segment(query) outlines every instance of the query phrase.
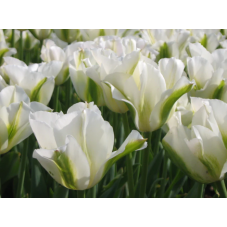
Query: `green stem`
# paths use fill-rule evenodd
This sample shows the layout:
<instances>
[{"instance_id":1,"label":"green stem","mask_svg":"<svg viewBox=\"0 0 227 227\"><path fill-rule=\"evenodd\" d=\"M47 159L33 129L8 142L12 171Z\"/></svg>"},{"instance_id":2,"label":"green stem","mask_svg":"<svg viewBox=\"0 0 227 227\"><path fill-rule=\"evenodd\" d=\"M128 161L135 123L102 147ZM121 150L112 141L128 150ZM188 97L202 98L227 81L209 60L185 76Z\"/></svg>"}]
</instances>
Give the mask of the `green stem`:
<instances>
[{"instance_id":1,"label":"green stem","mask_svg":"<svg viewBox=\"0 0 227 227\"><path fill-rule=\"evenodd\" d=\"M92 189L92 198L96 198L96 184Z\"/></svg>"},{"instance_id":2,"label":"green stem","mask_svg":"<svg viewBox=\"0 0 227 227\"><path fill-rule=\"evenodd\" d=\"M11 42L11 47L13 48L14 47L14 43L15 31L16 30L12 29L12 33Z\"/></svg>"},{"instance_id":3,"label":"green stem","mask_svg":"<svg viewBox=\"0 0 227 227\"><path fill-rule=\"evenodd\" d=\"M145 198L146 194L147 178L148 169L149 157L149 153L151 149L151 137L152 133L146 132L147 133L143 133L143 137L146 138L148 138L147 144L148 142L148 144L147 148L143 150L142 155L142 166L141 177L140 194L140 198Z\"/></svg>"},{"instance_id":4,"label":"green stem","mask_svg":"<svg viewBox=\"0 0 227 227\"><path fill-rule=\"evenodd\" d=\"M67 110L71 105L71 86L72 88L71 83L71 79L69 78L66 83L66 105L67 109L66 107Z\"/></svg>"},{"instance_id":5,"label":"green stem","mask_svg":"<svg viewBox=\"0 0 227 227\"><path fill-rule=\"evenodd\" d=\"M53 94L54 100L54 106L53 104L54 108L54 111L56 112L60 111L59 110L58 106L59 108L59 102L58 104L59 100L58 101L59 97L59 86L55 86L54 95Z\"/></svg>"},{"instance_id":6,"label":"green stem","mask_svg":"<svg viewBox=\"0 0 227 227\"><path fill-rule=\"evenodd\" d=\"M204 184L200 184L200 196L199 194L200 197L198 198L204 198L204 188L205 190Z\"/></svg>"},{"instance_id":7,"label":"green stem","mask_svg":"<svg viewBox=\"0 0 227 227\"><path fill-rule=\"evenodd\" d=\"M163 198L164 194L164 192L166 184L167 168L167 163L168 159L166 155L166 151L164 157L163 170L162 177L163 179L161 183L161 185L159 193L159 198Z\"/></svg>"},{"instance_id":8,"label":"green stem","mask_svg":"<svg viewBox=\"0 0 227 227\"><path fill-rule=\"evenodd\" d=\"M17 198L18 198L22 197L23 193L24 180L25 178L26 162L27 156L29 144L29 138L27 138L24 143L24 149L22 154L21 159L19 170L18 181L17 193L16 194Z\"/></svg>"},{"instance_id":9,"label":"green stem","mask_svg":"<svg viewBox=\"0 0 227 227\"><path fill-rule=\"evenodd\" d=\"M41 55L41 51L43 44L43 40L40 40L40 52L39 50L40 57L39 55L40 62L42 62Z\"/></svg>"},{"instance_id":10,"label":"green stem","mask_svg":"<svg viewBox=\"0 0 227 227\"><path fill-rule=\"evenodd\" d=\"M30 61L30 50L27 50L26 53L26 64L29 65Z\"/></svg>"},{"instance_id":11,"label":"green stem","mask_svg":"<svg viewBox=\"0 0 227 227\"><path fill-rule=\"evenodd\" d=\"M69 189L66 188L61 185L58 185L55 190L53 198L68 198Z\"/></svg>"},{"instance_id":12,"label":"green stem","mask_svg":"<svg viewBox=\"0 0 227 227\"><path fill-rule=\"evenodd\" d=\"M85 198L85 191L83 190L78 190L77 193L77 198Z\"/></svg>"},{"instance_id":13,"label":"green stem","mask_svg":"<svg viewBox=\"0 0 227 227\"><path fill-rule=\"evenodd\" d=\"M227 193L225 184L224 180L223 180L216 182L216 184L218 191L220 195L219 198L227 198Z\"/></svg>"},{"instance_id":14,"label":"green stem","mask_svg":"<svg viewBox=\"0 0 227 227\"><path fill-rule=\"evenodd\" d=\"M164 195L164 198L168 198L171 191L174 185L178 182L181 177L183 177L183 174L179 169L175 177L167 190Z\"/></svg>"},{"instance_id":15,"label":"green stem","mask_svg":"<svg viewBox=\"0 0 227 227\"><path fill-rule=\"evenodd\" d=\"M24 32L20 31L20 35L19 48L19 58L22 62L23 60L23 33Z\"/></svg>"},{"instance_id":16,"label":"green stem","mask_svg":"<svg viewBox=\"0 0 227 227\"><path fill-rule=\"evenodd\" d=\"M153 145L154 149L153 147L154 151L153 149L154 156L158 153L159 149L159 144L161 136L161 129L159 129L154 132L155 134L154 147Z\"/></svg>"},{"instance_id":17,"label":"green stem","mask_svg":"<svg viewBox=\"0 0 227 227\"><path fill-rule=\"evenodd\" d=\"M131 153L126 156L126 160L127 176L128 180L129 196L130 198L134 198L134 183L133 174L132 159L132 155ZM123 114L122 115L123 122L124 128L124 134L125 140L130 133L130 130L128 120L127 112Z\"/></svg>"}]
</instances>

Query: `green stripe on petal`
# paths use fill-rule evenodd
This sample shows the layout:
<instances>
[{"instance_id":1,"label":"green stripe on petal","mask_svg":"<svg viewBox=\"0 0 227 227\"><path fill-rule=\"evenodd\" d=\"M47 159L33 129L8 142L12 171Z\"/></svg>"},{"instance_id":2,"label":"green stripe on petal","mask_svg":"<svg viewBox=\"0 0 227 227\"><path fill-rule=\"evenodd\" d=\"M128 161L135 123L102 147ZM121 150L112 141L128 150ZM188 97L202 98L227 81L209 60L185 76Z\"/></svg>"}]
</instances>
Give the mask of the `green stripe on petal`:
<instances>
[{"instance_id":1,"label":"green stripe on petal","mask_svg":"<svg viewBox=\"0 0 227 227\"><path fill-rule=\"evenodd\" d=\"M40 90L43 85L47 80L47 78L45 78L41 80L31 92L30 99L31 103L33 101L38 101L39 103L39 94Z\"/></svg>"},{"instance_id":2,"label":"green stripe on petal","mask_svg":"<svg viewBox=\"0 0 227 227\"><path fill-rule=\"evenodd\" d=\"M170 89L173 91L167 90L166 97L165 99L158 102L160 103L157 103L152 112L150 118L150 122L152 130L153 131L158 129L164 125L168 118L173 106L178 99L183 95L191 90L194 83L187 81L189 82L184 83L184 85L177 89ZM188 79L186 78L182 79L183 80ZM177 85L178 84L174 85L177 86Z\"/></svg>"},{"instance_id":3,"label":"green stripe on petal","mask_svg":"<svg viewBox=\"0 0 227 227\"><path fill-rule=\"evenodd\" d=\"M19 106L19 108L15 116L13 122L12 120L12 124L8 127L8 141L11 141L17 132L18 128L19 122L21 115L23 104L23 102L21 102Z\"/></svg>"},{"instance_id":4,"label":"green stripe on petal","mask_svg":"<svg viewBox=\"0 0 227 227\"><path fill-rule=\"evenodd\" d=\"M114 163L118 161L118 160L132 152L140 149L143 148L144 144L145 143L147 139L137 139L139 140L135 140L128 143L125 148L123 152L122 152L110 159L106 162L105 167L103 173L103 177L106 173Z\"/></svg>"},{"instance_id":5,"label":"green stripe on petal","mask_svg":"<svg viewBox=\"0 0 227 227\"><path fill-rule=\"evenodd\" d=\"M175 164L176 166L182 170L185 174L189 176L193 179L199 182L204 183L208 183L203 181L205 180L201 177L201 176L194 172L188 169L186 163L184 161L170 145L169 145L163 138L162 143L170 158Z\"/></svg>"},{"instance_id":6,"label":"green stripe on petal","mask_svg":"<svg viewBox=\"0 0 227 227\"><path fill-rule=\"evenodd\" d=\"M63 181L65 186L66 187L73 190L77 190L76 185L75 178L76 180L75 172L74 170L72 161L69 158L64 152L61 152L57 150L54 151L53 159L55 162L59 170ZM52 175L51 171L50 173L49 171L50 175Z\"/></svg>"},{"instance_id":7,"label":"green stripe on petal","mask_svg":"<svg viewBox=\"0 0 227 227\"><path fill-rule=\"evenodd\" d=\"M85 101L89 102L93 102L92 101L98 106L103 105L103 96L101 87L94 82L93 80L88 77L87 78L87 85L86 96L87 96Z\"/></svg>"}]
</instances>

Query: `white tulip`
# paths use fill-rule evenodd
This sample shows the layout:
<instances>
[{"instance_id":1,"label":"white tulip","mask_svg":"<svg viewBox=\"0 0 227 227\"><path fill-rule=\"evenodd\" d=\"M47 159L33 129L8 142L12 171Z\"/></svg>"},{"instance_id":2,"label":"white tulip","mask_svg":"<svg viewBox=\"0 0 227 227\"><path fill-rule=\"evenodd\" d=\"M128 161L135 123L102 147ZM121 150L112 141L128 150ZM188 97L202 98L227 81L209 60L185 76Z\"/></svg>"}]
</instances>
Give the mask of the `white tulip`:
<instances>
[{"instance_id":1,"label":"white tulip","mask_svg":"<svg viewBox=\"0 0 227 227\"><path fill-rule=\"evenodd\" d=\"M6 56L10 56L17 53L16 49L14 48L9 48L8 45L5 40L4 34L2 29L0 29L0 66L2 63L3 57Z\"/></svg>"},{"instance_id":2,"label":"white tulip","mask_svg":"<svg viewBox=\"0 0 227 227\"><path fill-rule=\"evenodd\" d=\"M62 66L60 71L55 78L55 81L56 85L60 85L64 83L69 77L69 63L65 53L64 50L57 46L53 41L48 39L49 40L45 40L41 50L41 57L43 61L49 63L54 62L58 62L59 65L63 65Z\"/></svg>"},{"instance_id":3,"label":"white tulip","mask_svg":"<svg viewBox=\"0 0 227 227\"><path fill-rule=\"evenodd\" d=\"M118 29L81 29L80 32L81 30L82 37L84 41L92 41L99 36L113 36L118 34Z\"/></svg>"},{"instance_id":4,"label":"white tulip","mask_svg":"<svg viewBox=\"0 0 227 227\"><path fill-rule=\"evenodd\" d=\"M219 100L213 100L197 98L191 98L191 103L194 114L189 128L183 125L180 120L181 115L179 111L175 116L176 120L176 124L173 124L169 131L163 140L163 144L171 159L178 167L193 179L202 183L211 183L223 179L225 174L227 171L227 128L227 104Z\"/></svg>"},{"instance_id":5,"label":"white tulip","mask_svg":"<svg viewBox=\"0 0 227 227\"><path fill-rule=\"evenodd\" d=\"M29 29L29 30L35 38L39 40L43 40L48 38L52 32L52 29Z\"/></svg>"},{"instance_id":6,"label":"white tulip","mask_svg":"<svg viewBox=\"0 0 227 227\"><path fill-rule=\"evenodd\" d=\"M54 29L54 31L58 38L64 41L64 42L71 43L75 41L79 41L78 40L80 37L81 36L80 31L79 29Z\"/></svg>"},{"instance_id":7,"label":"white tulip","mask_svg":"<svg viewBox=\"0 0 227 227\"><path fill-rule=\"evenodd\" d=\"M4 58L6 65L2 66L4 72L10 79L10 83L13 84L18 85L23 88L29 97L31 101L37 101L42 103L46 105L48 104L52 95L55 83L54 79L60 71L63 64L57 61L53 61L49 63L35 64L27 66L25 63L15 58L8 57Z\"/></svg>"},{"instance_id":8,"label":"white tulip","mask_svg":"<svg viewBox=\"0 0 227 227\"><path fill-rule=\"evenodd\" d=\"M125 61L114 69L110 74L106 76L104 80L106 84L110 86L113 99L124 102L132 113L136 127L142 132L153 131L160 128L166 121L176 101L184 94L191 90L193 83L188 80L184 75L184 64L179 60L173 58L169 59L161 59L159 62L159 70L157 65L149 59L145 59L144 61L140 61L139 53L135 52L126 56Z\"/></svg>"},{"instance_id":9,"label":"white tulip","mask_svg":"<svg viewBox=\"0 0 227 227\"><path fill-rule=\"evenodd\" d=\"M133 151L143 149L147 146L144 138L136 131L132 131L120 148L116 151L112 152L114 141L114 136L113 129L108 122L103 119L99 110L93 103L78 103L69 108L67 114L59 113L36 112L30 114L30 124L41 148L34 151L33 155L55 180L60 184L70 189L77 190L82 190L90 188L97 184L100 181L112 164L122 157Z\"/></svg>"},{"instance_id":10,"label":"white tulip","mask_svg":"<svg viewBox=\"0 0 227 227\"><path fill-rule=\"evenodd\" d=\"M39 111L51 111L51 109L40 103L36 102L30 102L29 98L26 94L23 89L17 86L9 86L5 88L0 92L0 123L1 127L0 134L0 154L3 154L10 150L14 146L22 141L32 134L32 131L29 122L29 113Z\"/></svg>"}]
</instances>

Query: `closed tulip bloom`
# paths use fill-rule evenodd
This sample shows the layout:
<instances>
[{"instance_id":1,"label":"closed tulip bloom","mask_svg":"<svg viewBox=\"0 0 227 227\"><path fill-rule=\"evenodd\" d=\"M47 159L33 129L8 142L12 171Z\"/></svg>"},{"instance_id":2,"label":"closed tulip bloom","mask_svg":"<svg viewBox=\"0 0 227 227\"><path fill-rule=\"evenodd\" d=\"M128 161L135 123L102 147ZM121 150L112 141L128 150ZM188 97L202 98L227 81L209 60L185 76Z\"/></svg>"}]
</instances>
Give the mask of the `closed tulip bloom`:
<instances>
[{"instance_id":1,"label":"closed tulip bloom","mask_svg":"<svg viewBox=\"0 0 227 227\"><path fill-rule=\"evenodd\" d=\"M57 62L62 66L60 71L55 78L55 83L56 85L60 85L64 83L69 77L69 63L65 53L64 50L57 46L53 41L48 39L49 40L45 40L41 50L41 57L43 61L49 63L53 62Z\"/></svg>"},{"instance_id":2,"label":"closed tulip bloom","mask_svg":"<svg viewBox=\"0 0 227 227\"><path fill-rule=\"evenodd\" d=\"M57 75L60 71L63 64L56 61L53 61L49 63L35 64L27 66L25 63L17 59L11 58L5 58L5 62L8 63L2 67L4 72L10 79L10 83L18 85L23 88L29 97L31 101L37 101L42 103L46 105L49 103L55 84L54 80Z\"/></svg>"},{"instance_id":3,"label":"closed tulip bloom","mask_svg":"<svg viewBox=\"0 0 227 227\"><path fill-rule=\"evenodd\" d=\"M80 32L81 30L82 37L84 41L92 41L99 36L114 36L118 34L118 29L81 29Z\"/></svg>"},{"instance_id":4,"label":"closed tulip bloom","mask_svg":"<svg viewBox=\"0 0 227 227\"><path fill-rule=\"evenodd\" d=\"M105 83L111 87L112 97L117 100L125 103L133 115L134 121L137 128L142 132L154 131L160 128L166 121L176 101L184 94L191 90L193 83L189 81L185 75L183 62L174 58L169 59L161 59L158 66L149 59L151 62L138 61L130 65L132 67L127 69L129 64L121 65L105 77ZM132 63L132 56L128 55L127 57Z\"/></svg>"},{"instance_id":5,"label":"closed tulip bloom","mask_svg":"<svg viewBox=\"0 0 227 227\"><path fill-rule=\"evenodd\" d=\"M25 139L32 134L32 131L29 122L29 113L39 111L37 110L44 111L51 111L51 109L40 103L36 102L30 102L29 98L23 90L23 89L17 86L9 86L5 88L0 92L0 128L1 126L0 135L0 154L3 154L10 150L13 147Z\"/></svg>"},{"instance_id":6,"label":"closed tulip bloom","mask_svg":"<svg viewBox=\"0 0 227 227\"><path fill-rule=\"evenodd\" d=\"M48 38L52 32L52 29L29 29L29 30L35 38L39 40L43 40Z\"/></svg>"},{"instance_id":7,"label":"closed tulip bloom","mask_svg":"<svg viewBox=\"0 0 227 227\"><path fill-rule=\"evenodd\" d=\"M227 126L226 116L227 110L227 104L219 100L213 100L197 98L191 98L191 103L194 114L191 124L187 127L181 123L181 113L176 116L178 123L174 125L163 139L163 144L171 159L179 168L193 179L202 183L210 183L221 180L223 179L227 170L227 130L226 132Z\"/></svg>"},{"instance_id":8,"label":"closed tulip bloom","mask_svg":"<svg viewBox=\"0 0 227 227\"><path fill-rule=\"evenodd\" d=\"M103 119L99 110L93 103L77 103L68 109L67 114L59 113L47 113L42 111L35 113L31 113L30 118L30 123L33 131L38 141L40 148L34 151L33 155L54 179L60 184L67 188L74 190L82 190L90 188L97 184L102 178L111 166L115 162L122 157L133 151L143 149L147 146L144 138L136 131L132 131L117 151L112 152L114 141L114 136L113 129L108 122Z\"/></svg>"},{"instance_id":9,"label":"closed tulip bloom","mask_svg":"<svg viewBox=\"0 0 227 227\"><path fill-rule=\"evenodd\" d=\"M75 41L79 41L78 40L80 37L81 36L80 31L79 29L54 29L54 31L58 38L64 41L64 42L71 43Z\"/></svg>"}]
</instances>

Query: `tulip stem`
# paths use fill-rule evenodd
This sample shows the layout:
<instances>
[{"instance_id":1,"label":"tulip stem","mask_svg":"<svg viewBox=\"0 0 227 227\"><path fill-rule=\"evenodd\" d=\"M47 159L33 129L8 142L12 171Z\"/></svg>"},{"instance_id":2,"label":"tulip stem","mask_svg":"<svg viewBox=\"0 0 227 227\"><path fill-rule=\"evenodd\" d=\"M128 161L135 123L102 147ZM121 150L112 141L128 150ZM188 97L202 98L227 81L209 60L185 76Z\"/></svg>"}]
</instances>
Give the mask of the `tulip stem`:
<instances>
[{"instance_id":1,"label":"tulip stem","mask_svg":"<svg viewBox=\"0 0 227 227\"><path fill-rule=\"evenodd\" d=\"M21 156L21 160L19 169L18 182L17 192L16 194L17 198L18 198L22 197L23 191L24 181L25 177L26 163L28 150L29 144L29 138L27 138L24 143L24 147L23 152Z\"/></svg>"},{"instance_id":2,"label":"tulip stem","mask_svg":"<svg viewBox=\"0 0 227 227\"><path fill-rule=\"evenodd\" d=\"M227 193L225 184L224 180L223 180L216 182L216 184L218 191L220 195L219 198L227 198Z\"/></svg>"},{"instance_id":3,"label":"tulip stem","mask_svg":"<svg viewBox=\"0 0 227 227\"><path fill-rule=\"evenodd\" d=\"M77 198L85 198L85 191L83 190L78 190L77 193Z\"/></svg>"},{"instance_id":4,"label":"tulip stem","mask_svg":"<svg viewBox=\"0 0 227 227\"><path fill-rule=\"evenodd\" d=\"M19 58L22 62L23 60L23 33L24 32L20 31L20 36L19 49Z\"/></svg>"},{"instance_id":5,"label":"tulip stem","mask_svg":"<svg viewBox=\"0 0 227 227\"><path fill-rule=\"evenodd\" d=\"M147 132L143 134L144 139L145 138L148 138L148 142L147 140L148 145L146 149L143 150L142 155L142 164L141 177L140 194L140 198L144 198L146 195L147 178L148 167L149 159L149 153L151 149L151 137L152 133Z\"/></svg>"},{"instance_id":6,"label":"tulip stem","mask_svg":"<svg viewBox=\"0 0 227 227\"><path fill-rule=\"evenodd\" d=\"M92 189L92 198L96 198L96 184Z\"/></svg>"},{"instance_id":7,"label":"tulip stem","mask_svg":"<svg viewBox=\"0 0 227 227\"><path fill-rule=\"evenodd\" d=\"M11 42L11 47L14 47L14 41L15 31L16 30L12 29L12 33Z\"/></svg>"},{"instance_id":8,"label":"tulip stem","mask_svg":"<svg viewBox=\"0 0 227 227\"><path fill-rule=\"evenodd\" d=\"M161 136L161 129L159 129L155 131L154 134L155 134L154 141L154 147L153 145L154 152L153 150L154 156L158 153L159 149L159 144Z\"/></svg>"},{"instance_id":9,"label":"tulip stem","mask_svg":"<svg viewBox=\"0 0 227 227\"><path fill-rule=\"evenodd\" d=\"M130 198L134 198L134 183L133 174L132 159L132 155L131 153L126 156L126 160L127 176L128 180L129 196ZM125 140L130 133L130 130L128 120L127 112L123 114L122 113L123 120L124 130L124 134Z\"/></svg>"},{"instance_id":10,"label":"tulip stem","mask_svg":"<svg viewBox=\"0 0 227 227\"><path fill-rule=\"evenodd\" d=\"M56 112L58 112L58 108L59 104L58 105L59 100L58 102L59 96L59 86L55 86L54 95L53 94L54 100L54 105L53 105L55 113Z\"/></svg>"},{"instance_id":11,"label":"tulip stem","mask_svg":"<svg viewBox=\"0 0 227 227\"><path fill-rule=\"evenodd\" d=\"M67 106L66 110L67 109L70 107L71 103L71 80L69 77L66 83L66 108Z\"/></svg>"}]
</instances>

